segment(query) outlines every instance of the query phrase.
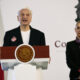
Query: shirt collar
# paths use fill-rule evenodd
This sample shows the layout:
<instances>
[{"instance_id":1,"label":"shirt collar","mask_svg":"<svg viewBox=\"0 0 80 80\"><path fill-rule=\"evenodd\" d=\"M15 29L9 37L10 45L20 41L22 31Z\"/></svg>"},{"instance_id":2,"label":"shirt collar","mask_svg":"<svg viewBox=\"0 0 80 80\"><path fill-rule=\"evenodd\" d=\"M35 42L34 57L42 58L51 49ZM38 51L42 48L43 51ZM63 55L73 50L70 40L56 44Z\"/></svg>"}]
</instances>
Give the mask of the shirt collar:
<instances>
[{"instance_id":1,"label":"shirt collar","mask_svg":"<svg viewBox=\"0 0 80 80\"><path fill-rule=\"evenodd\" d=\"M76 37L76 42L79 43L80 43L80 39Z\"/></svg>"}]
</instances>

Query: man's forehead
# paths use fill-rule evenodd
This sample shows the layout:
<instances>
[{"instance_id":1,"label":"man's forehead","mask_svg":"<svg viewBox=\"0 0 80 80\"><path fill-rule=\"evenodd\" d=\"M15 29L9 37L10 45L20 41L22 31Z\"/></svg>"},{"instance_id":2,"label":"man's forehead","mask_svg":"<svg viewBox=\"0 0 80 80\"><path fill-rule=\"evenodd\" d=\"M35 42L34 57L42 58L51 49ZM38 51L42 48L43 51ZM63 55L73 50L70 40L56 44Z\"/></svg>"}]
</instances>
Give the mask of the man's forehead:
<instances>
[{"instance_id":1,"label":"man's forehead","mask_svg":"<svg viewBox=\"0 0 80 80\"><path fill-rule=\"evenodd\" d=\"M80 23L77 23L77 27L80 27Z\"/></svg>"},{"instance_id":2,"label":"man's forehead","mask_svg":"<svg viewBox=\"0 0 80 80\"><path fill-rule=\"evenodd\" d=\"M31 10L26 8L27 9L21 9L18 13L18 15L24 13L26 13L31 14Z\"/></svg>"}]
</instances>

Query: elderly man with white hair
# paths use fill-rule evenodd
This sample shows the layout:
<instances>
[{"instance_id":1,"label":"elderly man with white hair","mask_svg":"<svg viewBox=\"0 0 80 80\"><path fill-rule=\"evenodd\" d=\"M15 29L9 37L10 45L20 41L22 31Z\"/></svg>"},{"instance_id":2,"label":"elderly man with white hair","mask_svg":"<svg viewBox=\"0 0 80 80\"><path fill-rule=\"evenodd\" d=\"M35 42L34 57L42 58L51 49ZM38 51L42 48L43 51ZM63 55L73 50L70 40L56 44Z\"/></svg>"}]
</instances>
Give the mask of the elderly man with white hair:
<instances>
[{"instance_id":1,"label":"elderly man with white hair","mask_svg":"<svg viewBox=\"0 0 80 80\"><path fill-rule=\"evenodd\" d=\"M6 32L4 37L4 41L3 46L17 46L21 44L28 44L32 46L41 46L46 45L45 41L45 37L43 32L40 31L33 28L32 27L30 24L30 23L32 19L32 13L30 9L28 8L24 8L20 10L19 10L17 18L20 23L20 25L16 28ZM8 80L11 80L11 78L9 78L9 75L13 74L14 69L11 69L11 71L9 67L7 67L7 64L5 69L7 69L5 70L9 69L9 71ZM41 71L39 68L39 73ZM12 80L15 80L13 77ZM26 77L28 75L27 73ZM10 63L9 65L11 65ZM24 73L23 74L24 76Z\"/></svg>"},{"instance_id":2,"label":"elderly man with white hair","mask_svg":"<svg viewBox=\"0 0 80 80\"><path fill-rule=\"evenodd\" d=\"M18 20L20 23L20 25L16 28L12 30L8 31L5 33L4 42L3 46L17 46L23 43L29 44L33 46L36 45L36 46L39 45L45 45L45 38L44 33L40 31L33 28L32 27L30 24L32 17L32 13L30 9L26 8L23 9L21 9L18 13L18 17L17 15Z\"/></svg>"}]
</instances>

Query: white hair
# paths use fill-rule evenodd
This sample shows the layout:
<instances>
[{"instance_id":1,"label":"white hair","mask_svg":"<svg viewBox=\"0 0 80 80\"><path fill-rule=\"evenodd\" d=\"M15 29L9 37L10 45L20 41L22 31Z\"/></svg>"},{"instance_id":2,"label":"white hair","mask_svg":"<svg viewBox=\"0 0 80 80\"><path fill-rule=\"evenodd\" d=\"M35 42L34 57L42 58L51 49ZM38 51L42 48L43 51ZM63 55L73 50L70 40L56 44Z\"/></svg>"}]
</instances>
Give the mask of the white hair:
<instances>
[{"instance_id":1,"label":"white hair","mask_svg":"<svg viewBox=\"0 0 80 80\"><path fill-rule=\"evenodd\" d=\"M21 9L18 11L18 17L21 11L27 9L25 10L29 10L29 11L32 16L32 12L30 8L26 7Z\"/></svg>"}]
</instances>

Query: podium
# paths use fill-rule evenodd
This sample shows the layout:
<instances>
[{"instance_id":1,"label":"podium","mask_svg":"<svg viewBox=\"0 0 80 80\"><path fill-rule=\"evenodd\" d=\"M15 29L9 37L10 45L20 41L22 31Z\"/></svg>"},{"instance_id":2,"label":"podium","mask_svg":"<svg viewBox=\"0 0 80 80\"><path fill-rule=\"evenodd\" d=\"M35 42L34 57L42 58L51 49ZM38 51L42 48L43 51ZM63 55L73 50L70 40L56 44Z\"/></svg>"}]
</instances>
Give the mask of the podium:
<instances>
[{"instance_id":1,"label":"podium","mask_svg":"<svg viewBox=\"0 0 80 80\"><path fill-rule=\"evenodd\" d=\"M13 46L9 47L0 47L0 57L1 65L3 70L8 70L10 68L14 68L15 64L16 65L21 63L17 62L17 60L15 58L15 53L14 55L16 47L17 46ZM37 68L42 68L43 70L48 68L48 64L50 56L49 55L49 46L33 46L33 47L35 51L35 56L34 60L30 63L29 64L37 66L35 67Z\"/></svg>"}]
</instances>

